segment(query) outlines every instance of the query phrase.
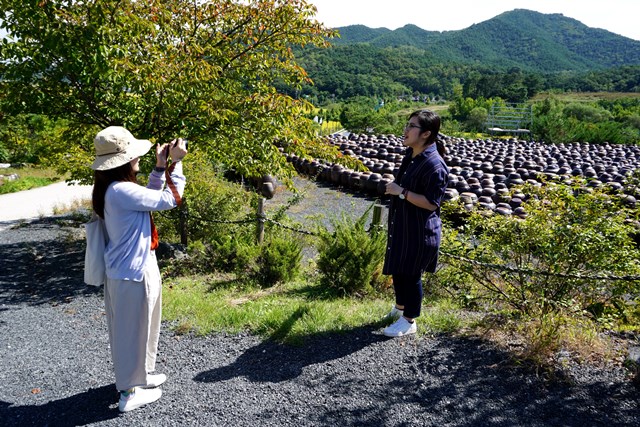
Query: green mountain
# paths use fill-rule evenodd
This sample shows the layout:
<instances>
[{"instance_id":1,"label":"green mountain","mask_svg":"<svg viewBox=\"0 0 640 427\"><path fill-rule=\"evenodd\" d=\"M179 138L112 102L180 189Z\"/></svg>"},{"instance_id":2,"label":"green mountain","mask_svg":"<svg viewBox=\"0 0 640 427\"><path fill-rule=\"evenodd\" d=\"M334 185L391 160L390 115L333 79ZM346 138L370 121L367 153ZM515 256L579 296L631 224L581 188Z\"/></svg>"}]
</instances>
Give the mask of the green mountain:
<instances>
[{"instance_id":1,"label":"green mountain","mask_svg":"<svg viewBox=\"0 0 640 427\"><path fill-rule=\"evenodd\" d=\"M580 72L632 65L640 65L640 42L600 29L591 28L574 19L558 14L545 14L522 9L516 9L462 30L441 32L424 30L414 25L408 25L393 31L385 28L372 29L361 25L336 28L342 37L331 40L335 46L367 45L371 48L390 49L411 47L423 51L437 62L493 67L504 70L515 67L527 71L541 73Z\"/></svg>"}]
</instances>

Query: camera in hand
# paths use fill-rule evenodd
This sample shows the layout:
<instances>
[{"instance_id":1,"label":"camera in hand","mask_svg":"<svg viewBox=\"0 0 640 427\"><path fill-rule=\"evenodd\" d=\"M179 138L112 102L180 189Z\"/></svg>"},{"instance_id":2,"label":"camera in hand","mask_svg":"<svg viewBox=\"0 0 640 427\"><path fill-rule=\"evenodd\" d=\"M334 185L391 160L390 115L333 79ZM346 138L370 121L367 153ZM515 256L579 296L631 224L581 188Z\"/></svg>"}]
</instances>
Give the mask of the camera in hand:
<instances>
[{"instance_id":1,"label":"camera in hand","mask_svg":"<svg viewBox=\"0 0 640 427\"><path fill-rule=\"evenodd\" d=\"M164 151L164 155L165 159L168 159L170 154L170 149L178 144L178 143L177 139L173 144L169 144L165 147ZM182 139L183 143L184 141L185 149L188 149L188 140L186 139Z\"/></svg>"}]
</instances>

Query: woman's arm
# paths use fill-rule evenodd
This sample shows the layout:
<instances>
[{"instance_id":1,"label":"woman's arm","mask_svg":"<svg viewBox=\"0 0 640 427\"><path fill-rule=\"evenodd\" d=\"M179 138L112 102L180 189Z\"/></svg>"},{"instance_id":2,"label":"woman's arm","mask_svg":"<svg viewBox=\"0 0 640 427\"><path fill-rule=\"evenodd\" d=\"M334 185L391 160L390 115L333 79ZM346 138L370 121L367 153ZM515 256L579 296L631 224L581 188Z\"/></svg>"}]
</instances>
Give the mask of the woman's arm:
<instances>
[{"instance_id":1,"label":"woman's arm","mask_svg":"<svg viewBox=\"0 0 640 427\"><path fill-rule=\"evenodd\" d=\"M405 194L405 201L411 203L420 208L432 211L438 210L438 206L432 203L423 195L418 193L412 192L407 190Z\"/></svg>"},{"instance_id":2,"label":"woman's arm","mask_svg":"<svg viewBox=\"0 0 640 427\"><path fill-rule=\"evenodd\" d=\"M168 186L162 191L144 187L132 182L126 182L116 182L107 194L110 198L112 203L122 209L138 211L153 211L168 210L178 205L172 191ZM182 162L176 162L171 173L171 178L179 195L183 196L186 179L182 171Z\"/></svg>"},{"instance_id":3,"label":"woman's arm","mask_svg":"<svg viewBox=\"0 0 640 427\"><path fill-rule=\"evenodd\" d=\"M162 144L158 143L156 146L156 165L154 169L149 176L149 181L146 187L153 190L162 190L164 186L165 182L165 176L164 172L166 169L167 163L167 159L169 143Z\"/></svg>"},{"instance_id":4,"label":"woman's arm","mask_svg":"<svg viewBox=\"0 0 640 427\"><path fill-rule=\"evenodd\" d=\"M180 162L187 153L186 145L184 140L180 138L172 140L170 143L161 144L156 144L156 166L149 176L149 180L147 188L154 190L162 190L166 181L165 176L165 171L167 167L168 158L170 157L174 162Z\"/></svg>"},{"instance_id":5,"label":"woman's arm","mask_svg":"<svg viewBox=\"0 0 640 427\"><path fill-rule=\"evenodd\" d=\"M407 190L405 193L405 201L411 203L416 206L425 209L432 211L436 210L438 206L430 202L424 195ZM405 189L393 181L387 184L385 194L389 194L391 195L398 196L403 193Z\"/></svg>"}]
</instances>

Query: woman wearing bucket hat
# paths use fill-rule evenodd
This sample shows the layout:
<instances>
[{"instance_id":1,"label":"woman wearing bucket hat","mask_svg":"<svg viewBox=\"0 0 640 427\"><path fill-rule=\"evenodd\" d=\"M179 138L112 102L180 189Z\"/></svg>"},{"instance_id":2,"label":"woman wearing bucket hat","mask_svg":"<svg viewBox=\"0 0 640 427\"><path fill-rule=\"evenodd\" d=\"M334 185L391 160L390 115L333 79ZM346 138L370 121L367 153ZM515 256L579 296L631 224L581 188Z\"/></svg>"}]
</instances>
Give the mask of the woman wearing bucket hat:
<instances>
[{"instance_id":1,"label":"woman wearing bucket hat","mask_svg":"<svg viewBox=\"0 0 640 427\"><path fill-rule=\"evenodd\" d=\"M161 319L161 279L155 255L157 244L157 234L150 212L171 209L180 203L186 181L182 171L182 158L187 154L186 141L178 139L166 144L156 144L156 166L149 178L149 183L146 188L137 184L136 175L139 171L139 158L148 152L153 145L150 141L137 139L124 127L110 126L99 132L94 140L96 158L92 165L95 179L92 198L93 209L104 221L109 240L105 250L106 279L104 292L108 330L117 388L120 392L119 411L126 412L160 399L162 393L159 387L166 379L165 374L154 374ZM174 160L166 170L168 157Z\"/></svg>"}]
</instances>

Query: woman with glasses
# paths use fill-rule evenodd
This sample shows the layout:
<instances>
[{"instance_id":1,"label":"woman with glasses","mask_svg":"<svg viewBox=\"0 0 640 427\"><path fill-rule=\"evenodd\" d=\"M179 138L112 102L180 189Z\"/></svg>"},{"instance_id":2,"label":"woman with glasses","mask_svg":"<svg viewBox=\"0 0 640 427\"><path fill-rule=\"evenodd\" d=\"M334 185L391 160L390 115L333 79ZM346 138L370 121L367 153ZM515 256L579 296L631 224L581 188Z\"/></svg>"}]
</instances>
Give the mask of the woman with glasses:
<instances>
[{"instance_id":1,"label":"woman with glasses","mask_svg":"<svg viewBox=\"0 0 640 427\"><path fill-rule=\"evenodd\" d=\"M441 238L440 204L447 186L449 172L443 158L445 152L444 143L438 140L440 125L440 117L429 110L419 110L411 114L405 127L403 145L408 148L395 180L387 185L385 194L392 195L389 211L388 226L388 240L383 273L392 276L396 302L388 316L398 320L383 331L385 336L396 337L417 333L416 319L420 314L423 296L422 277L423 272L435 272Z\"/></svg>"}]
</instances>

